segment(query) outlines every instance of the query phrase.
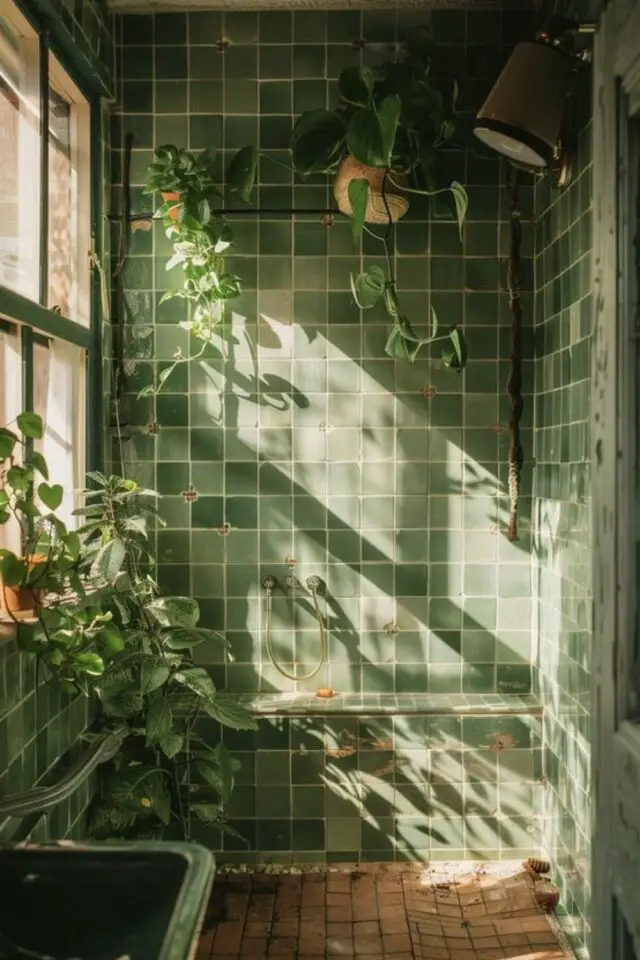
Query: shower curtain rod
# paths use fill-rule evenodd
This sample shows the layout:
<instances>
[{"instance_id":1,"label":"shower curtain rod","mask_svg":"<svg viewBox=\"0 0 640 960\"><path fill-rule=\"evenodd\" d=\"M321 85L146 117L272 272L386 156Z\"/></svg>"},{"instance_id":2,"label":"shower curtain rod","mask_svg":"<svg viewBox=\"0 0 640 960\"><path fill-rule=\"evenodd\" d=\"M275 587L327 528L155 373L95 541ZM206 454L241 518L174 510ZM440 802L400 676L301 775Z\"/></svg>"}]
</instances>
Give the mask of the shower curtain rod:
<instances>
[{"instance_id":1,"label":"shower curtain rod","mask_svg":"<svg viewBox=\"0 0 640 960\"><path fill-rule=\"evenodd\" d=\"M334 216L340 213L339 209L325 208L259 208L255 209L233 209L229 210L221 209L213 212L217 215L229 217L238 216L260 216L277 215L284 216L315 215ZM129 222L153 220L152 212L132 213L127 218ZM121 215L109 214L108 219L115 222L121 222L123 218Z\"/></svg>"}]
</instances>

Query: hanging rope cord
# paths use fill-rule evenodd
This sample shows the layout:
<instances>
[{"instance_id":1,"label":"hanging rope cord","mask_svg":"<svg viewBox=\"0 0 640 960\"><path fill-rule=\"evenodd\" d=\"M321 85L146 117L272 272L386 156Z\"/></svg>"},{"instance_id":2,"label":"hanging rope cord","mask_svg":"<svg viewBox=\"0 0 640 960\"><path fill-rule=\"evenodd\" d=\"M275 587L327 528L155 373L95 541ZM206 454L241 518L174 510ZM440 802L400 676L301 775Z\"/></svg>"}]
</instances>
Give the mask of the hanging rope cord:
<instances>
[{"instance_id":1,"label":"hanging rope cord","mask_svg":"<svg viewBox=\"0 0 640 960\"><path fill-rule=\"evenodd\" d=\"M507 388L510 404L510 418L509 423L510 441L508 459L508 491L509 501L508 538L511 542L518 540L518 517L523 461L523 451L520 430L520 423L523 412L522 379L522 322L521 281L521 215L518 202L518 171L513 169L509 190L510 194L510 247L507 278L507 286L512 317L510 355L510 371Z\"/></svg>"}]
</instances>

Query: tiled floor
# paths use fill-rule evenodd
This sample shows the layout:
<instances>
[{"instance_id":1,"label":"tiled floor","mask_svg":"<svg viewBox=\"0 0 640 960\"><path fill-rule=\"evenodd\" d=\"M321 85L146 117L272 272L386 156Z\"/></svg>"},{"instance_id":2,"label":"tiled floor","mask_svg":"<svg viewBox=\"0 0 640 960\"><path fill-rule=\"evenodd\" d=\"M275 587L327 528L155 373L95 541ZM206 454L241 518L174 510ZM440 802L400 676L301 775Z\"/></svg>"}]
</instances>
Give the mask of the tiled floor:
<instances>
[{"instance_id":1,"label":"tiled floor","mask_svg":"<svg viewBox=\"0 0 640 960\"><path fill-rule=\"evenodd\" d=\"M429 867L406 865L357 865L351 870L292 875L257 873L244 875L222 874L216 881L196 960L244 958L324 958L353 957L409 960L563 960L570 955L555 936L554 927L535 900L533 880L517 866L502 863L473 870L470 864Z\"/></svg>"}]
</instances>

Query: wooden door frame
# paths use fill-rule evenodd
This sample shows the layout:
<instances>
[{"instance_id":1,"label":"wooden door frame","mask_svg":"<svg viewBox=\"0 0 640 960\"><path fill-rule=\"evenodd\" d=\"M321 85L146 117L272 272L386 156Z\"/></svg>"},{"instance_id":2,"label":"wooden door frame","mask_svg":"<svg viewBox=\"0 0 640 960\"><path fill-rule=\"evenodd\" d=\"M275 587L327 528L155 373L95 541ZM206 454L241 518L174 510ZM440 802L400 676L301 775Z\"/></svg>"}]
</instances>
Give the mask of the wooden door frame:
<instances>
[{"instance_id":1,"label":"wooden door frame","mask_svg":"<svg viewBox=\"0 0 640 960\"><path fill-rule=\"evenodd\" d=\"M631 192L636 190L638 171L627 171L628 152L626 139L629 116L640 115L640 0L614 0L603 12L594 41L593 84L593 327L591 401L593 637L592 644L592 847L591 955L594 960L614 957L613 895L618 897L640 954L640 917L625 897L629 885L624 883L625 864L637 873L632 841L640 822L640 794L633 782L634 767L640 772L640 728L628 722L627 687L631 644L636 622L635 504L636 493L634 480L636 412L630 401L637 391L630 302L635 296L630 260L632 215L630 209ZM636 862L640 857L640 833L636 842Z\"/></svg>"}]
</instances>

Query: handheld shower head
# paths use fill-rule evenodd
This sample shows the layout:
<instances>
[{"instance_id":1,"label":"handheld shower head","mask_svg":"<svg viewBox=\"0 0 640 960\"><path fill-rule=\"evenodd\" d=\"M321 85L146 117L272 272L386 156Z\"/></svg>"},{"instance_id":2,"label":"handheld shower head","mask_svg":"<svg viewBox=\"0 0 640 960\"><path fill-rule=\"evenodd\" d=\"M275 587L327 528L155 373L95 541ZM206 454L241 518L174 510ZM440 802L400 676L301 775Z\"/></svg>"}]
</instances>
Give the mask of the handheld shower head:
<instances>
[{"instance_id":1,"label":"handheld shower head","mask_svg":"<svg viewBox=\"0 0 640 960\"><path fill-rule=\"evenodd\" d=\"M265 591L270 592L277 587L277 579L272 575L265 575L262 580L262 587Z\"/></svg>"},{"instance_id":2,"label":"handheld shower head","mask_svg":"<svg viewBox=\"0 0 640 960\"><path fill-rule=\"evenodd\" d=\"M321 578L315 575L312 575L307 578L305 582L309 590L312 592L318 591L322 587L322 582Z\"/></svg>"}]
</instances>

